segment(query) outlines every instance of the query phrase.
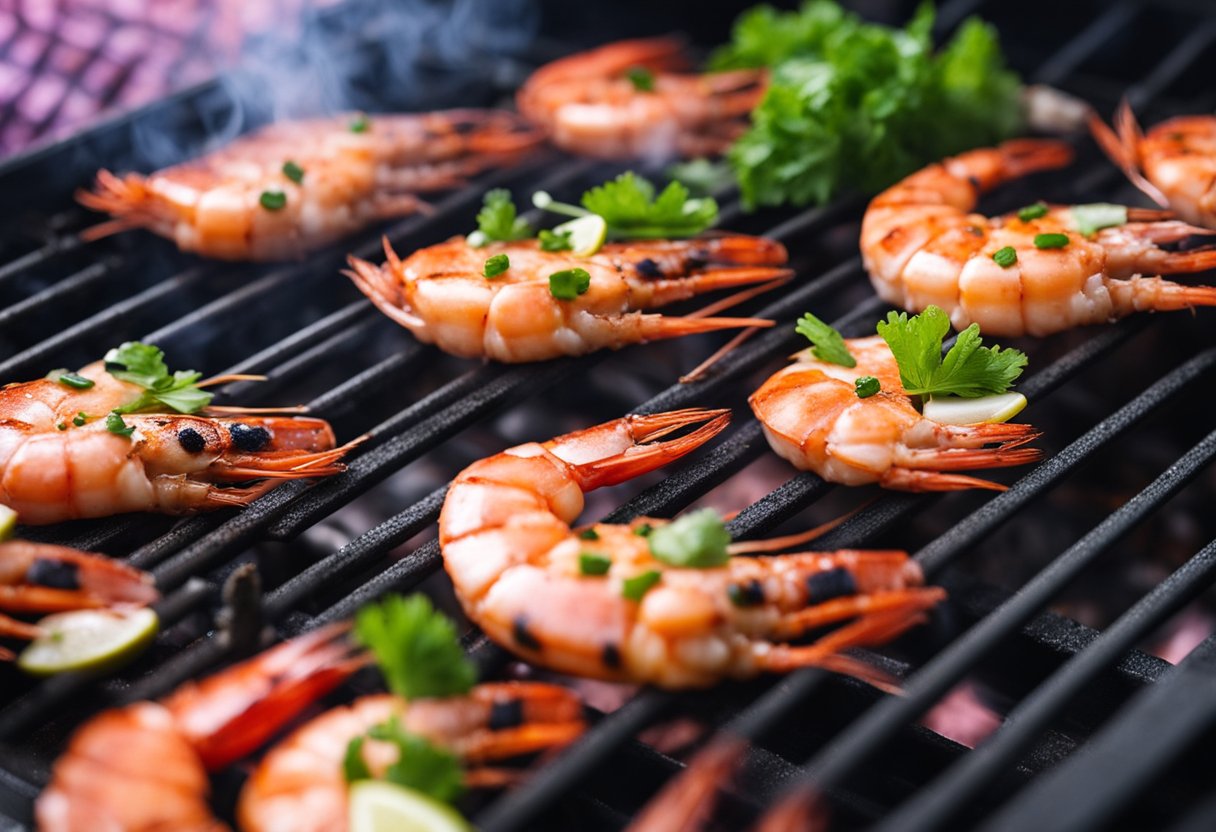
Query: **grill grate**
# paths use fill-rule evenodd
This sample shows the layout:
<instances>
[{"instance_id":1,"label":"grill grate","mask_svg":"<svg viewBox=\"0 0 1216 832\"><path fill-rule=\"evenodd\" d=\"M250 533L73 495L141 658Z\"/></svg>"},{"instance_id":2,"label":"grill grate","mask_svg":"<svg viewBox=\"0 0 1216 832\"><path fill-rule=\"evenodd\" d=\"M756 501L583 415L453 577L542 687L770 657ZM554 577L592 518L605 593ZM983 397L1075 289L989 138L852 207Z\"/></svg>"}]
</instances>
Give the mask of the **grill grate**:
<instances>
[{"instance_id":1,"label":"grill grate","mask_svg":"<svg viewBox=\"0 0 1216 832\"><path fill-rule=\"evenodd\" d=\"M1131 816L1147 827L1210 828L1213 808L1195 749L1216 730L1216 636L1205 641L1177 669L1138 650L1166 619L1209 588L1216 568L1216 543L1190 547L1166 579L1098 631L1050 611L1075 582L1122 549L1150 558L1138 529L1162 515L1187 518L1187 540L1216 538L1211 518L1174 504L1197 492L1206 500L1216 439L1193 391L1210 383L1216 356L1201 316L1149 316L1025 345L1034 373L1019 386L1032 400L1031 421L1053 420L1045 441L1057 450L1000 495L884 495L821 540L822 547L911 545L929 577L951 589L945 619L869 657L906 681L906 696L892 699L856 682L811 670L693 695L644 690L607 714L556 762L480 809L474 820L486 831L620 827L683 764L638 736L677 714L752 739L728 814L749 819L790 789L818 788L830 796L838 824L896 829L1091 829ZM335 275L347 247L320 252L301 264L266 268L200 263L140 234L80 247L74 234L92 220L69 206L69 192L100 162L122 168L135 125L172 125L194 139L232 106L219 85L204 85L63 144L8 162L0 171L0 208L12 221L0 249L0 379L15 380L90 360L119 339L140 337L163 346L175 365L267 374L268 383L228 385L222 396L247 403L306 401L344 437L371 432L345 475L312 486L290 481L242 512L175 520L138 516L30 530L30 537L118 553L157 575L165 630L149 655L114 679L97 681L65 676L37 684L8 676L0 700L0 812L28 823L31 802L69 730L99 708L163 693L255 645L213 629L221 585L238 564L256 558L267 582L261 613L282 638L343 617L383 592L424 588L444 598L438 547L425 536L439 514L446 478L480 455L618 415L698 405L734 406L799 343L787 324L755 336L693 385L667 384L724 339L707 337L531 366L470 365L414 343ZM1204 81L1216 67L1216 20L1198 3L1018 4L957 0L941 9L939 25L950 28L976 10L1000 26L1011 58L1027 77L1080 94L1109 113L1124 90L1149 121L1178 112L1211 111L1216 100ZM845 334L863 334L886 309L869 290L855 247L861 198L803 212L743 214L730 193L723 197L725 226L774 236L787 244L800 279L777 299L759 299L744 311L788 322L807 309L831 311ZM675 513L772 456L755 421L739 419L727 438L667 473L595 501L612 520ZM1121 505L1074 543L1026 553L1030 572L998 589L973 568L987 550L1018 552L1014 537L1067 488L1103 483L1126 456L1137 473ZM465 230L485 188L500 185L570 197L615 169L551 154L442 198L434 215L405 219L386 230L395 247L404 251ZM786 472L787 480L742 509L731 525L738 538L809 525L808 512L832 513L843 492L810 474ZM990 688L1006 721L988 742L971 752L916 721L967 678ZM1074 169L1049 185L1051 197L1076 201L1134 199L1116 171L1086 148ZM467 648L487 674L506 673L511 658L473 631ZM378 234L368 232L352 249L375 258ZM1027 33L1021 21L1055 19L1061 24ZM1012 187L992 201L1015 200L1032 192ZM12 195L36 193L29 205Z\"/></svg>"}]
</instances>

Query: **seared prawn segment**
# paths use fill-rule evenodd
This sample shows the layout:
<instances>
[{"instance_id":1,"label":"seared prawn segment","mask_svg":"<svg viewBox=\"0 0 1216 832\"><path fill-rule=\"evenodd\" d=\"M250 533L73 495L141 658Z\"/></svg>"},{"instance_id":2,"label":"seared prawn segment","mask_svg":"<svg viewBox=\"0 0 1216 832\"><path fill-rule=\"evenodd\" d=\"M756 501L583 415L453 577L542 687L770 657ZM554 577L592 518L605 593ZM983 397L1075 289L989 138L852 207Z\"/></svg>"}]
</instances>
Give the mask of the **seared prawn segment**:
<instances>
[{"instance_id":1,"label":"seared prawn segment","mask_svg":"<svg viewBox=\"0 0 1216 832\"><path fill-rule=\"evenodd\" d=\"M1100 146L1138 188L1163 207L1167 207L1188 222L1216 230L1216 115L1176 117L1157 125L1146 134L1142 132L1128 103L1124 101L1117 112L1114 131L1095 115L1090 116L1091 131Z\"/></svg>"},{"instance_id":2,"label":"seared prawn segment","mask_svg":"<svg viewBox=\"0 0 1216 832\"><path fill-rule=\"evenodd\" d=\"M440 519L440 543L444 561L466 613L495 641L533 662L564 672L612 680L651 683L670 688L706 687L721 680L816 665L885 684L884 676L840 652L849 647L884 642L920 620L945 594L937 588L922 588L921 570L901 552L834 552L731 558L724 567L676 569L653 557L643 525L653 528L668 522L646 518L631 525L597 524L580 536L570 527L583 508L584 492L628 480L687 454L727 426L728 411L688 410L644 416L631 416L545 442L522 445L473 464L452 482ZM807 646L784 643L814 629L852 621ZM649 573L653 586L638 601L625 597L627 582ZM601 575L583 575L583 556L589 552L608 561ZM662 439L679 428L700 426L682 437Z\"/></svg>"},{"instance_id":3,"label":"seared prawn segment","mask_svg":"<svg viewBox=\"0 0 1216 832\"><path fill-rule=\"evenodd\" d=\"M796 354L794 363L772 375L748 400L774 452L801 469L812 471L828 481L849 485L877 484L889 488L908 491L946 491L970 488L1005 489L1004 485L952 472L1019 465L1037 461L1042 456L1038 450L1020 447L1041 435L1032 426L1023 424L946 425L923 418L903 391L896 359L880 336L846 340L858 366L850 369L815 359L811 348ZM863 399L856 394L855 379L868 375L879 378L881 392Z\"/></svg>"},{"instance_id":4,"label":"seared prawn segment","mask_svg":"<svg viewBox=\"0 0 1216 832\"><path fill-rule=\"evenodd\" d=\"M723 153L747 127L747 117L764 95L768 75L761 68L702 74L678 73L689 65L679 40L667 37L618 42L551 62L533 73L516 96L520 112L549 132L552 142L566 151L603 158L705 156Z\"/></svg>"},{"instance_id":5,"label":"seared prawn segment","mask_svg":"<svg viewBox=\"0 0 1216 832\"><path fill-rule=\"evenodd\" d=\"M344 638L345 627L339 624L290 641L196 684L192 682L160 702L143 702L104 712L80 727L53 768L50 783L37 800L35 812L40 832L92 832L103 829L115 832L225 832L230 828L214 816L208 802L210 785L207 774L251 753L309 704L328 692L366 662L352 653Z\"/></svg>"},{"instance_id":6,"label":"seared prawn segment","mask_svg":"<svg viewBox=\"0 0 1216 832\"><path fill-rule=\"evenodd\" d=\"M104 414L136 400L144 390L136 385L112 377L98 361L78 373L96 383L90 389L78 390L47 379L0 387L0 502L17 511L22 524L40 524L138 511L181 514L247 504L285 479L331 476L345 469L339 461L358 441L337 447L330 425L321 419L278 416L194 416L160 413L129 414L122 417L127 428L133 429L129 437L111 432ZM260 483L237 487L217 486L262 479Z\"/></svg>"},{"instance_id":7,"label":"seared prawn segment","mask_svg":"<svg viewBox=\"0 0 1216 832\"><path fill-rule=\"evenodd\" d=\"M350 740L365 735L372 727L397 718L406 732L417 734L451 751L472 767L465 771L465 783L473 788L502 786L516 779L515 771L489 767L486 763L559 747L577 738L585 728L581 703L573 693L556 685L511 682L479 684L466 695L433 699L405 700L389 694L367 696L324 713L298 729L267 753L246 783L236 808L240 828L246 832L344 832L348 827L347 784L343 775L343 762ZM397 750L386 743L368 739L362 750L373 774L379 776L396 757Z\"/></svg>"},{"instance_id":8,"label":"seared prawn segment","mask_svg":"<svg viewBox=\"0 0 1216 832\"><path fill-rule=\"evenodd\" d=\"M428 207L415 194L454 187L482 170L509 162L539 144L541 134L511 113L486 110L455 110L413 115L354 115L270 125L199 159L146 175L130 173L120 177L102 169L93 191L78 191L77 198L84 206L113 215L115 219L84 232L88 240L135 228L144 228L172 240L182 250L220 259L261 261L294 258L346 236L375 221L410 214Z\"/></svg>"},{"instance_id":9,"label":"seared prawn segment","mask_svg":"<svg viewBox=\"0 0 1216 832\"><path fill-rule=\"evenodd\" d=\"M976 322L987 336L1047 335L1077 326L1109 322L1138 311L1161 311L1216 304L1216 287L1182 285L1140 272L1167 274L1197 272L1216 267L1216 250L1166 251L1159 246L1207 231L1150 211L1128 210L1129 223L1087 235L1079 232L1068 207L1058 207L1025 221L1016 215L991 218L973 213L980 193L1034 171L1060 167L1072 159L1069 146L1055 141L1017 140L992 149L975 150L920 170L873 199L862 224L861 252L876 292L885 300L917 313L934 304L947 311L957 330ZM1002 266L993 255L1008 248L1017 256Z\"/></svg>"},{"instance_id":10,"label":"seared prawn segment","mask_svg":"<svg viewBox=\"0 0 1216 832\"><path fill-rule=\"evenodd\" d=\"M767 283L775 286L793 274L780 266L788 259L782 244L756 236L726 235L679 241L644 241L608 244L591 257L575 257L566 252L544 252L535 241L497 243L474 249L461 237L423 249L402 261L385 240L386 264L379 266L351 257L349 276L380 310L425 342L462 357L486 357L507 363L530 362L733 327L772 326L769 320L708 316L722 304L682 317L647 314L649 310L715 290ZM571 300L559 299L550 291L550 274L579 268L591 275L589 289ZM510 267L492 280L483 276L487 257L507 255ZM734 297L740 300L758 290L754 287Z\"/></svg>"}]
</instances>

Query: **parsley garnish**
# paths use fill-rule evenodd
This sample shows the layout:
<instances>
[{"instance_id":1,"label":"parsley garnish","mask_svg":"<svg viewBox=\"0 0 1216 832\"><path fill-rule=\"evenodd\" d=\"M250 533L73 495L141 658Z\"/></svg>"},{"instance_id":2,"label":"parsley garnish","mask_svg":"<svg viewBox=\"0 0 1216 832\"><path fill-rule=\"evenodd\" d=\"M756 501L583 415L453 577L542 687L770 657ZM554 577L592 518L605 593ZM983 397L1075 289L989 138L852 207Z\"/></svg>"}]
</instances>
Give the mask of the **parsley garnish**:
<instances>
[{"instance_id":1,"label":"parsley garnish","mask_svg":"<svg viewBox=\"0 0 1216 832\"><path fill-rule=\"evenodd\" d=\"M636 602L641 600L649 590L655 586L662 578L660 571L651 570L624 580L622 587L622 594L625 598Z\"/></svg>"},{"instance_id":2,"label":"parsley garnish","mask_svg":"<svg viewBox=\"0 0 1216 832\"><path fill-rule=\"evenodd\" d=\"M582 552L579 556L579 562L580 574L587 576L601 576L606 574L610 570L612 563L610 558L602 554L591 552Z\"/></svg>"},{"instance_id":3,"label":"parsley garnish","mask_svg":"<svg viewBox=\"0 0 1216 832\"><path fill-rule=\"evenodd\" d=\"M655 81L653 73L645 67L638 66L630 68L627 72L626 76L633 86L636 91L643 92L653 92L655 88Z\"/></svg>"},{"instance_id":4,"label":"parsley garnish","mask_svg":"<svg viewBox=\"0 0 1216 832\"><path fill-rule=\"evenodd\" d=\"M492 256L485 261L483 272L484 277L491 279L499 276L509 269L510 263L508 255L501 253Z\"/></svg>"},{"instance_id":5,"label":"parsley garnish","mask_svg":"<svg viewBox=\"0 0 1216 832\"><path fill-rule=\"evenodd\" d=\"M1026 222L1043 217L1048 213L1048 205L1041 201L1017 210L1017 215L1020 221Z\"/></svg>"},{"instance_id":6,"label":"parsley garnish","mask_svg":"<svg viewBox=\"0 0 1216 832\"><path fill-rule=\"evenodd\" d=\"M1005 392L1020 375L1027 362L1025 354L1017 350L983 346L978 325L974 323L958 334L956 341L943 359L942 354L943 339L950 328L949 318L941 308L930 305L921 314L909 318L906 313L889 312L886 321L878 323L877 330L889 346L898 364L904 391L911 395L949 394L970 398Z\"/></svg>"},{"instance_id":7,"label":"parsley garnish","mask_svg":"<svg viewBox=\"0 0 1216 832\"><path fill-rule=\"evenodd\" d=\"M510 192L505 189L492 189L483 196L483 206L477 215L478 229L467 237L468 243L474 247L480 247L492 241L507 242L525 239L534 235L529 222L517 216L517 209L511 198Z\"/></svg>"},{"instance_id":8,"label":"parsley garnish","mask_svg":"<svg viewBox=\"0 0 1216 832\"><path fill-rule=\"evenodd\" d=\"M1095 203L1071 206L1070 213L1076 230L1085 236L1089 236L1105 228L1121 226L1128 222L1127 206L1105 203Z\"/></svg>"},{"instance_id":9,"label":"parsley garnish","mask_svg":"<svg viewBox=\"0 0 1216 832\"><path fill-rule=\"evenodd\" d=\"M301 183L305 173L304 169L292 160L287 160L282 167L282 173L289 179L297 184Z\"/></svg>"},{"instance_id":10,"label":"parsley garnish","mask_svg":"<svg viewBox=\"0 0 1216 832\"><path fill-rule=\"evenodd\" d=\"M819 360L849 368L856 367L856 361L849 351L842 336L832 327L810 313L805 313L794 329L813 343L812 353Z\"/></svg>"},{"instance_id":11,"label":"parsley garnish","mask_svg":"<svg viewBox=\"0 0 1216 832\"><path fill-rule=\"evenodd\" d=\"M343 773L347 782L374 779L363 755L363 746L366 738L392 743L398 750L398 758L384 772L383 780L419 791L437 800L450 803L463 793L463 769L456 755L421 736L404 730L396 716L387 722L373 726L365 736L357 736L348 743L343 762Z\"/></svg>"},{"instance_id":12,"label":"parsley garnish","mask_svg":"<svg viewBox=\"0 0 1216 832\"><path fill-rule=\"evenodd\" d=\"M996 251L991 258L1002 268L1009 268L1017 262L1017 251L1011 246L1006 246Z\"/></svg>"},{"instance_id":13,"label":"parsley garnish","mask_svg":"<svg viewBox=\"0 0 1216 832\"><path fill-rule=\"evenodd\" d=\"M277 211L282 209L286 206L287 200L286 194L282 190L274 189L269 189L262 192L259 198L259 202L262 207L269 211Z\"/></svg>"},{"instance_id":14,"label":"parsley garnish","mask_svg":"<svg viewBox=\"0 0 1216 832\"><path fill-rule=\"evenodd\" d=\"M573 268L556 272L550 275L549 280L550 293L553 297L563 300L574 300L580 295L589 291L591 278L589 272L581 268Z\"/></svg>"},{"instance_id":15,"label":"parsley garnish","mask_svg":"<svg viewBox=\"0 0 1216 832\"><path fill-rule=\"evenodd\" d=\"M707 508L686 514L668 524L655 528L649 536L648 540L651 553L656 559L668 565L680 567L703 568L722 566L729 560L728 546L732 539L720 515L712 509Z\"/></svg>"},{"instance_id":16,"label":"parsley garnish","mask_svg":"<svg viewBox=\"0 0 1216 832\"><path fill-rule=\"evenodd\" d=\"M145 391L135 401L114 410L118 414L157 409L162 406L181 413L195 413L208 405L214 396L196 386L202 374L194 371L178 371L170 375L163 358L165 354L158 347L137 342L127 342L105 355L105 369L116 378L143 387Z\"/></svg>"},{"instance_id":17,"label":"parsley garnish","mask_svg":"<svg viewBox=\"0 0 1216 832\"><path fill-rule=\"evenodd\" d=\"M356 617L354 634L357 641L372 651L391 691L407 699L448 696L467 692L475 682L477 672L460 647L454 625L434 608L427 596L415 595L408 598L392 595L377 603L361 608Z\"/></svg>"},{"instance_id":18,"label":"parsley garnish","mask_svg":"<svg viewBox=\"0 0 1216 832\"><path fill-rule=\"evenodd\" d=\"M858 397L862 399L868 398L880 392L881 386L879 379L873 376L864 376L855 379L855 392Z\"/></svg>"},{"instance_id":19,"label":"parsley garnish","mask_svg":"<svg viewBox=\"0 0 1216 832\"><path fill-rule=\"evenodd\" d=\"M581 203L589 212L603 216L613 236L631 238L662 238L666 239L693 236L710 227L717 220L718 208L716 201L709 197L691 198L688 189L678 181L671 181L656 197L654 186L647 180L629 171L606 183L587 191L582 198Z\"/></svg>"},{"instance_id":20,"label":"parsley garnish","mask_svg":"<svg viewBox=\"0 0 1216 832\"><path fill-rule=\"evenodd\" d=\"M554 232L543 228L539 233L539 246L542 251L551 252L563 251L572 249L571 236L570 232Z\"/></svg>"},{"instance_id":21,"label":"parsley garnish","mask_svg":"<svg viewBox=\"0 0 1216 832\"><path fill-rule=\"evenodd\" d=\"M125 437L130 438L135 429L134 426L127 426L118 410L115 410L107 415L105 423L106 429L111 433Z\"/></svg>"}]
</instances>

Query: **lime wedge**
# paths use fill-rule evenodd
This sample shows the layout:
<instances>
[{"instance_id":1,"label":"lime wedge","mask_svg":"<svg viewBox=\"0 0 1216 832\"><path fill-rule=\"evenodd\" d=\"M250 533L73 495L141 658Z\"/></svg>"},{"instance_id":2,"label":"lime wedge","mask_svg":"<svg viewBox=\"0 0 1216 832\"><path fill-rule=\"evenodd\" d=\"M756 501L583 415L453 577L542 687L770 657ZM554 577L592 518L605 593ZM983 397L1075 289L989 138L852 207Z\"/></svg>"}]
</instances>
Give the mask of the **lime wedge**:
<instances>
[{"instance_id":1,"label":"lime wedge","mask_svg":"<svg viewBox=\"0 0 1216 832\"><path fill-rule=\"evenodd\" d=\"M349 793L349 832L471 832L472 828L456 810L417 791L385 781L363 780L352 784Z\"/></svg>"},{"instance_id":2,"label":"lime wedge","mask_svg":"<svg viewBox=\"0 0 1216 832\"><path fill-rule=\"evenodd\" d=\"M18 515L16 511L4 505L0 505L0 541L4 540L12 536L12 534L17 524Z\"/></svg>"},{"instance_id":3,"label":"lime wedge","mask_svg":"<svg viewBox=\"0 0 1216 832\"><path fill-rule=\"evenodd\" d=\"M135 657L153 640L158 631L158 617L150 607L130 610L80 610L56 614L42 619L38 624L45 632L22 651L17 660L18 667L32 675L45 676L67 671L114 669Z\"/></svg>"},{"instance_id":4,"label":"lime wedge","mask_svg":"<svg viewBox=\"0 0 1216 832\"><path fill-rule=\"evenodd\" d=\"M603 217L595 214L591 214L562 223L552 229L554 234L569 234L573 255L583 257L589 256L599 251L606 241L608 226Z\"/></svg>"},{"instance_id":5,"label":"lime wedge","mask_svg":"<svg viewBox=\"0 0 1216 832\"><path fill-rule=\"evenodd\" d=\"M930 420L945 424L966 425L1006 422L1021 411L1027 404L1027 399L1021 393L1007 392L1007 393L974 398L944 397L936 397L924 402L923 415Z\"/></svg>"}]
</instances>

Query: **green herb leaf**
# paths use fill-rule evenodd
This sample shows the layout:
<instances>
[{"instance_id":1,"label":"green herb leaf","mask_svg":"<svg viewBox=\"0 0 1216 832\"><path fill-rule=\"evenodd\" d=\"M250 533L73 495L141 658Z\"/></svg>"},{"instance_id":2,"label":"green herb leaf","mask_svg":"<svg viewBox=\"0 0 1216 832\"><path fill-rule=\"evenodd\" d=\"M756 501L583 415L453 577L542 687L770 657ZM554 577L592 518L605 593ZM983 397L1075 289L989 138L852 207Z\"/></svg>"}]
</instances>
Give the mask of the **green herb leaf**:
<instances>
[{"instance_id":1,"label":"green herb leaf","mask_svg":"<svg viewBox=\"0 0 1216 832\"><path fill-rule=\"evenodd\" d=\"M1070 211L1073 223L1077 231L1085 236L1089 236L1105 228L1121 226L1128 222L1128 211L1126 206L1106 203L1096 203L1071 206Z\"/></svg>"},{"instance_id":2,"label":"green herb leaf","mask_svg":"<svg viewBox=\"0 0 1216 832\"><path fill-rule=\"evenodd\" d=\"M1036 234L1033 241L1036 248L1044 250L1053 249L1060 249L1066 247L1069 243L1069 238L1067 234L1059 233L1043 233Z\"/></svg>"},{"instance_id":3,"label":"green herb leaf","mask_svg":"<svg viewBox=\"0 0 1216 832\"><path fill-rule=\"evenodd\" d=\"M483 206L477 216L478 229L480 235L477 247L491 241L507 242L525 239L533 236L532 228L526 221L517 216L517 209L511 198L510 192L504 189L492 189L483 196Z\"/></svg>"},{"instance_id":4,"label":"green herb leaf","mask_svg":"<svg viewBox=\"0 0 1216 832\"><path fill-rule=\"evenodd\" d=\"M485 262L483 270L483 274L488 280L499 276L508 270L510 266L508 254L502 253L490 257Z\"/></svg>"},{"instance_id":5,"label":"green herb leaf","mask_svg":"<svg viewBox=\"0 0 1216 832\"><path fill-rule=\"evenodd\" d=\"M1040 201L1028 206L1023 207L1016 212L1019 219L1024 222L1028 222L1043 217L1048 213L1049 209L1045 202Z\"/></svg>"},{"instance_id":6,"label":"green herb leaf","mask_svg":"<svg viewBox=\"0 0 1216 832\"><path fill-rule=\"evenodd\" d=\"M871 23L827 0L813 0L796 12L780 13L764 6L745 13L736 24L731 45L717 53L711 63L717 69L770 66L771 80L760 104L753 110L751 128L727 152L746 206L825 203L846 186L873 193L931 162L972 147L989 146L1018 133L1021 127L1020 82L1006 67L994 29L975 19L966 20L943 49L935 51L932 38L934 11L925 3L903 30Z\"/></svg>"},{"instance_id":7,"label":"green herb leaf","mask_svg":"<svg viewBox=\"0 0 1216 832\"><path fill-rule=\"evenodd\" d=\"M571 236L570 232L563 232L557 233L543 228L539 233L539 246L542 251L551 252L563 251L572 249Z\"/></svg>"},{"instance_id":8,"label":"green herb leaf","mask_svg":"<svg viewBox=\"0 0 1216 832\"><path fill-rule=\"evenodd\" d=\"M146 391L134 401L115 409L116 413L129 413L166 408L182 413L195 413L208 405L214 396L196 386L202 374L194 371L178 371L170 374L163 359L164 353L158 347L137 342L127 342L108 352L104 358L105 368L114 377L143 387Z\"/></svg>"},{"instance_id":9,"label":"green herb leaf","mask_svg":"<svg viewBox=\"0 0 1216 832\"><path fill-rule=\"evenodd\" d=\"M647 592L661 580L661 572L652 570L624 580L622 587L622 597L636 602L641 600Z\"/></svg>"},{"instance_id":10,"label":"green herb leaf","mask_svg":"<svg viewBox=\"0 0 1216 832\"><path fill-rule=\"evenodd\" d=\"M282 173L289 179L297 184L301 183L305 173L304 169L292 160L287 160L282 167Z\"/></svg>"},{"instance_id":11,"label":"green herb leaf","mask_svg":"<svg viewBox=\"0 0 1216 832\"><path fill-rule=\"evenodd\" d=\"M419 791L437 800L450 803L463 793L463 771L459 758L453 753L433 743L424 737L404 730L397 718L393 717L388 722L375 725L367 732L366 737L395 745L398 750L398 759L387 767L383 780ZM358 736L349 741L344 757L343 772L348 782L371 778L371 772L363 756L364 736Z\"/></svg>"},{"instance_id":12,"label":"green herb leaf","mask_svg":"<svg viewBox=\"0 0 1216 832\"><path fill-rule=\"evenodd\" d=\"M130 438L135 428L131 426L126 425L120 413L116 410L107 415L105 423L106 428L110 433Z\"/></svg>"},{"instance_id":13,"label":"green herb leaf","mask_svg":"<svg viewBox=\"0 0 1216 832\"><path fill-rule=\"evenodd\" d=\"M553 297L563 300L573 300L589 290L591 278L589 272L581 268L573 268L556 272L550 275L549 280L550 293Z\"/></svg>"},{"instance_id":14,"label":"green herb leaf","mask_svg":"<svg viewBox=\"0 0 1216 832\"><path fill-rule=\"evenodd\" d=\"M718 204L711 198L691 198L688 189L679 181L672 181L656 197L654 186L646 179L629 171L613 180L591 189L584 194L581 201L585 209L603 217L613 237L639 239L690 237L706 229L717 220Z\"/></svg>"},{"instance_id":15,"label":"green herb leaf","mask_svg":"<svg viewBox=\"0 0 1216 832\"><path fill-rule=\"evenodd\" d=\"M655 528L649 536L649 546L652 555L659 561L672 566L696 568L708 568L722 566L729 561L728 546L732 539L720 515L712 509L702 509L684 515L668 524Z\"/></svg>"},{"instance_id":16,"label":"green herb leaf","mask_svg":"<svg viewBox=\"0 0 1216 832\"><path fill-rule=\"evenodd\" d=\"M880 392L881 386L879 379L873 376L864 376L855 379L855 390L857 397L863 399L868 398Z\"/></svg>"},{"instance_id":17,"label":"green herb leaf","mask_svg":"<svg viewBox=\"0 0 1216 832\"><path fill-rule=\"evenodd\" d=\"M370 127L370 121L366 114L358 113L349 124L349 130L353 133L364 133L368 131Z\"/></svg>"},{"instance_id":18,"label":"green herb leaf","mask_svg":"<svg viewBox=\"0 0 1216 832\"><path fill-rule=\"evenodd\" d=\"M956 341L943 359L941 350L944 337L950 328L949 317L939 307L929 306L922 314L909 318L906 313L889 312L886 321L877 324L877 330L887 343L898 363L902 385L909 395L954 395L971 398L1005 392L1020 375L1027 362L1025 354L1013 349L1002 349L998 346L983 347L978 325L973 324L958 334Z\"/></svg>"},{"instance_id":19,"label":"green herb leaf","mask_svg":"<svg viewBox=\"0 0 1216 832\"><path fill-rule=\"evenodd\" d=\"M636 91L643 92L653 92L655 89L655 81L653 73L645 67L638 66L630 68L627 72L626 75Z\"/></svg>"},{"instance_id":20,"label":"green herb leaf","mask_svg":"<svg viewBox=\"0 0 1216 832\"><path fill-rule=\"evenodd\" d=\"M667 176L684 184L695 196L709 196L716 192L725 190L736 183L735 176L726 160L711 160L704 158L697 158L692 160L671 165L666 169Z\"/></svg>"},{"instance_id":21,"label":"green herb leaf","mask_svg":"<svg viewBox=\"0 0 1216 832\"><path fill-rule=\"evenodd\" d=\"M426 596L416 595L406 598L391 594L379 602L363 607L356 615L354 634L357 641L372 651L391 691L407 699L448 696L467 692L475 683L476 671L460 646L454 625L436 610Z\"/></svg>"},{"instance_id":22,"label":"green herb leaf","mask_svg":"<svg viewBox=\"0 0 1216 832\"><path fill-rule=\"evenodd\" d=\"M269 211L277 211L283 209L287 203L287 197L284 191L274 189L268 189L260 193L259 202L262 207Z\"/></svg>"},{"instance_id":23,"label":"green herb leaf","mask_svg":"<svg viewBox=\"0 0 1216 832\"><path fill-rule=\"evenodd\" d=\"M64 372L58 376L57 381L66 386L75 389L82 390L89 389L95 386L95 382L76 373Z\"/></svg>"},{"instance_id":24,"label":"green herb leaf","mask_svg":"<svg viewBox=\"0 0 1216 832\"><path fill-rule=\"evenodd\" d=\"M796 331L811 341L814 346L812 350L813 355L820 360L849 368L856 367L856 361L849 351L842 336L832 327L810 313L805 313L796 325Z\"/></svg>"},{"instance_id":25,"label":"green herb leaf","mask_svg":"<svg viewBox=\"0 0 1216 832\"><path fill-rule=\"evenodd\" d=\"M1002 268L1009 268L1017 262L1017 252L1012 246L1005 246L997 251L992 255L992 259Z\"/></svg>"},{"instance_id":26,"label":"green herb leaf","mask_svg":"<svg viewBox=\"0 0 1216 832\"><path fill-rule=\"evenodd\" d=\"M612 563L610 558L602 554L591 552L582 552L579 556L579 562L580 574L587 576L601 576L607 574L611 567Z\"/></svg>"}]
</instances>

